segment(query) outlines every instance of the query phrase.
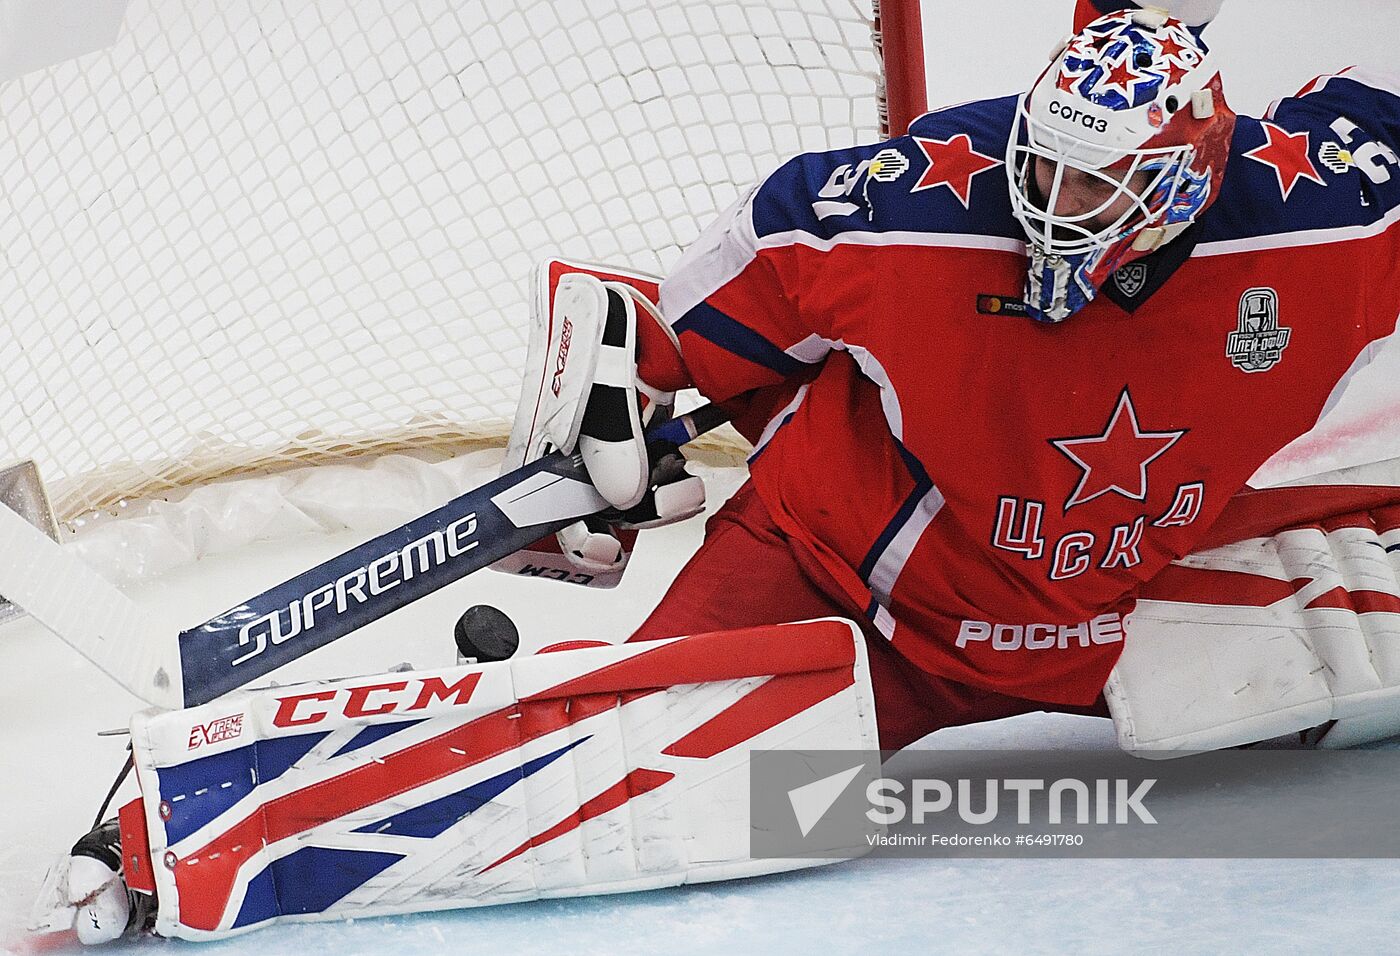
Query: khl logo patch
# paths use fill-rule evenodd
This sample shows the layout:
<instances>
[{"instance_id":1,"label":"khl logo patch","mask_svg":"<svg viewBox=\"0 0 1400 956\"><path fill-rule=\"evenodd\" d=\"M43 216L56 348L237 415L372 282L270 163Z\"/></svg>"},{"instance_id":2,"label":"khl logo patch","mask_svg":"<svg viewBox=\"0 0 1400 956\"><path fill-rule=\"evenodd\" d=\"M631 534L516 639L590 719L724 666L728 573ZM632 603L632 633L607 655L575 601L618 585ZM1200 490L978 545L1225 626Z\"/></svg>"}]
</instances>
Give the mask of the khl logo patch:
<instances>
[{"instance_id":1,"label":"khl logo patch","mask_svg":"<svg viewBox=\"0 0 1400 956\"><path fill-rule=\"evenodd\" d=\"M1143 289L1147 282L1148 272L1146 264L1141 262L1135 262L1119 267L1113 274L1113 280L1116 286L1123 295L1129 298L1135 298Z\"/></svg>"}]
</instances>

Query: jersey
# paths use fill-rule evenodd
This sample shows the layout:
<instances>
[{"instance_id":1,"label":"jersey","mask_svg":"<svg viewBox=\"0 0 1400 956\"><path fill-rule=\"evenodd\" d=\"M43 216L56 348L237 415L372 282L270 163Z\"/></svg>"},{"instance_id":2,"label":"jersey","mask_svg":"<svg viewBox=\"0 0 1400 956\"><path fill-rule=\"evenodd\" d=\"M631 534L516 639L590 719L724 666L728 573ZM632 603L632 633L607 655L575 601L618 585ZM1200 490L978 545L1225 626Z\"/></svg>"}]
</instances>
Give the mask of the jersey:
<instances>
[{"instance_id":1,"label":"jersey","mask_svg":"<svg viewBox=\"0 0 1400 956\"><path fill-rule=\"evenodd\" d=\"M1172 561L1190 552L1260 465L1310 427L1395 328L1400 305L1400 82L1353 71L1318 80L1259 119L1239 118L1217 200L1187 232L1157 252L1114 273L1099 297L1066 323L1042 326L1023 317L1024 234L1011 213L1005 157L1017 100L1010 96L927 113L902 137L870 146L801 155L786 163L701 235L661 287L661 309L680 339L682 366L663 387L691 384L734 409L740 429L756 443L750 462L752 484L783 533L813 556L901 654L931 673L1003 694L1069 705L1091 703L1117 659L1139 588Z\"/></svg>"}]
</instances>

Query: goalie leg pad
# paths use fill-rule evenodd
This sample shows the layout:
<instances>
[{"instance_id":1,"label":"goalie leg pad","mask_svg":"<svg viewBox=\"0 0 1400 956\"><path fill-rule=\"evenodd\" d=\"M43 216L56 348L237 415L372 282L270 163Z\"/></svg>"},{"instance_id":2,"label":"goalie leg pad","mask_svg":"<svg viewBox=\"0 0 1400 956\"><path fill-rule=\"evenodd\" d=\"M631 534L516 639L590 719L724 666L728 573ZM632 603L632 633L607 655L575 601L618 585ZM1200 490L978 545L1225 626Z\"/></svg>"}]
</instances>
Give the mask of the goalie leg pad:
<instances>
[{"instance_id":1,"label":"goalie leg pad","mask_svg":"<svg viewBox=\"0 0 1400 956\"><path fill-rule=\"evenodd\" d=\"M338 919L660 887L779 871L824 861L749 859L748 758L751 748L874 749L876 734L864 641L848 621L824 620L636 644L585 648L468 667L389 674L232 694L196 709L138 714L132 722L133 743L158 894L157 933L189 939L220 938L277 921Z\"/></svg>"},{"instance_id":2,"label":"goalie leg pad","mask_svg":"<svg viewBox=\"0 0 1400 956\"><path fill-rule=\"evenodd\" d=\"M1382 507L1211 549L1175 562L1149 584L1130 618L1124 653L1104 690L1123 748L1140 755L1168 757L1176 753L1217 749L1284 736L1334 722L1317 744L1323 748L1344 747L1400 734L1400 507Z\"/></svg>"}]
</instances>

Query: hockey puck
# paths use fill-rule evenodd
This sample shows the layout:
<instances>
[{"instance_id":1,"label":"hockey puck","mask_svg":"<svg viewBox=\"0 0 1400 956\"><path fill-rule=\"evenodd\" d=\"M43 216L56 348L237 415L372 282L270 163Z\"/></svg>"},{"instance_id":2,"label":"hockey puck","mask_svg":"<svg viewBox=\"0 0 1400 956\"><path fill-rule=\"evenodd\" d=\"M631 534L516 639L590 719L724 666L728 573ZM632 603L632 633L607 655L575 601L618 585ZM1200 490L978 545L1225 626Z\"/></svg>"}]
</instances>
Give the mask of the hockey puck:
<instances>
[{"instance_id":1,"label":"hockey puck","mask_svg":"<svg viewBox=\"0 0 1400 956\"><path fill-rule=\"evenodd\" d=\"M476 605L467 609L460 617L455 628L455 641L460 659L472 659L481 663L505 660L513 656L519 646L519 633L517 627L503 611L490 605Z\"/></svg>"}]
</instances>

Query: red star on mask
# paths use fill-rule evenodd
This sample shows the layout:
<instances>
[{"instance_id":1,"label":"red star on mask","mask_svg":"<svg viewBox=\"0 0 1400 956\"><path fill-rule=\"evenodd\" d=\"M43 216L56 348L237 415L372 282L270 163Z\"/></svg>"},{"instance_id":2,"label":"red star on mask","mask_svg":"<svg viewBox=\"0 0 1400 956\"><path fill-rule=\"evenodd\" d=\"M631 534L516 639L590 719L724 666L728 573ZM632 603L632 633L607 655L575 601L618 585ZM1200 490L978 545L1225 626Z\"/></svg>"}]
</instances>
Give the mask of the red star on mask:
<instances>
[{"instance_id":1,"label":"red star on mask","mask_svg":"<svg viewBox=\"0 0 1400 956\"><path fill-rule=\"evenodd\" d=\"M1179 42L1169 33L1157 38L1157 41L1160 47L1162 56L1170 58L1180 58L1182 53L1188 48Z\"/></svg>"},{"instance_id":2,"label":"red star on mask","mask_svg":"<svg viewBox=\"0 0 1400 956\"><path fill-rule=\"evenodd\" d=\"M1050 440L1051 444L1083 470L1080 481L1065 503L1064 511L1110 492L1115 492L1133 500L1146 500L1148 487L1147 466L1167 451L1185 433L1186 429L1156 432L1141 430L1129 392L1125 386L1104 432L1094 436Z\"/></svg>"},{"instance_id":3,"label":"red star on mask","mask_svg":"<svg viewBox=\"0 0 1400 956\"><path fill-rule=\"evenodd\" d=\"M974 151L968 134L958 134L945 141L914 137L915 142L923 152L929 164L911 191L916 192L945 185L954 193L965 208L970 208L970 187L972 177L989 169L1002 165L1001 161Z\"/></svg>"},{"instance_id":4,"label":"red star on mask","mask_svg":"<svg viewBox=\"0 0 1400 956\"><path fill-rule=\"evenodd\" d=\"M1127 99L1131 102L1133 98L1132 84L1142 77L1133 71L1129 63L1132 53L1130 49L1122 60L1113 66L1105 78L1105 84L1121 90Z\"/></svg>"},{"instance_id":5,"label":"red star on mask","mask_svg":"<svg viewBox=\"0 0 1400 956\"><path fill-rule=\"evenodd\" d=\"M1274 171L1285 203L1296 183L1302 177L1321 185L1326 185L1310 159L1309 132L1290 133L1265 120L1262 124L1267 136L1267 142L1241 155L1270 166Z\"/></svg>"}]
</instances>

